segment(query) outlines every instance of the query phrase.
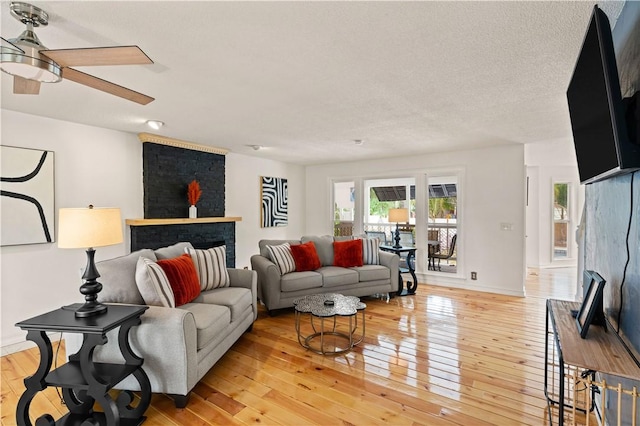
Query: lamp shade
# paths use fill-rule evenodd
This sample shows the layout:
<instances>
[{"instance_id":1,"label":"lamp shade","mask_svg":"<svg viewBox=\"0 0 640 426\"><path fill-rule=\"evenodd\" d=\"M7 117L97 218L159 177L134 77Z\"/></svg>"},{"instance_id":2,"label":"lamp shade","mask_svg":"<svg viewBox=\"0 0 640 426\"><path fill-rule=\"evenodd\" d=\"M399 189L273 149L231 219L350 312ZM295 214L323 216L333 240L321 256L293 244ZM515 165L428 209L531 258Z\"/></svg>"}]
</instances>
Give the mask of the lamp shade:
<instances>
[{"instance_id":1,"label":"lamp shade","mask_svg":"<svg viewBox=\"0 0 640 426\"><path fill-rule=\"evenodd\" d=\"M408 222L409 220L409 214L408 209L404 208L395 208L389 210L389 222L393 223Z\"/></svg>"},{"instance_id":2,"label":"lamp shade","mask_svg":"<svg viewBox=\"0 0 640 426\"><path fill-rule=\"evenodd\" d=\"M121 218L120 209L116 208L94 208L91 206L87 208L63 208L59 210L58 239L58 247L63 248L92 248L117 244L123 241L122 223Z\"/></svg>"}]
</instances>

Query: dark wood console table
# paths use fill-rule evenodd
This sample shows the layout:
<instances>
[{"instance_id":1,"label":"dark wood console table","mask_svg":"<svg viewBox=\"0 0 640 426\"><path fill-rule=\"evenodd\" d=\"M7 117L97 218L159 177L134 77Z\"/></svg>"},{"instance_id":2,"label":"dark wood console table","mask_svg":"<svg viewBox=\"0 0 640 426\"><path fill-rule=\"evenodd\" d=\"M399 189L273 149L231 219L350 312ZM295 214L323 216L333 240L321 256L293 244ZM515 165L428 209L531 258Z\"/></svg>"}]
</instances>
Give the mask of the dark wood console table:
<instances>
[{"instance_id":1,"label":"dark wood console table","mask_svg":"<svg viewBox=\"0 0 640 426\"><path fill-rule=\"evenodd\" d=\"M56 422L50 414L44 414L37 418L36 425L99 425L120 426L139 425L146 419L143 415L151 401L151 388L149 380L142 368L143 359L134 354L130 346L128 337L130 328L140 324L141 316L148 307L142 306L108 305L108 311L101 315L84 318L76 318L74 310L80 305L70 305L15 324L20 328L28 331L27 338L37 344L40 352L40 363L36 372L24 380L26 389L19 400L16 414L18 426L31 426L29 411L31 402L35 395L49 386L60 387L66 404L70 412ZM69 362L50 372L53 356L52 344L46 332L83 333L83 344L79 351L69 357ZM106 333L119 327L118 340L120 350L124 358L124 364L97 363L93 361L93 353L96 346L105 344L107 340ZM140 400L136 407L132 407L133 395L128 391L121 392L115 401L109 393L110 389L129 375L133 375L140 384ZM94 411L94 401L100 405L103 412Z\"/></svg>"},{"instance_id":2,"label":"dark wood console table","mask_svg":"<svg viewBox=\"0 0 640 426\"><path fill-rule=\"evenodd\" d=\"M405 246L398 248L392 246L382 245L378 248L381 250L397 254L399 257L402 253L406 253L406 260L407 268L399 267L399 288L397 294L398 296L413 295L415 294L418 284L414 266L412 264L412 259L415 259L416 249L417 248ZM403 290L404 285L402 275L404 273L409 273L413 279L413 281L407 281L407 286L406 290Z\"/></svg>"},{"instance_id":3,"label":"dark wood console table","mask_svg":"<svg viewBox=\"0 0 640 426\"><path fill-rule=\"evenodd\" d=\"M634 380L640 380L640 368L620 338L611 326L605 327L594 325L590 325L586 338L582 339L577 329L575 319L571 314L571 310L580 310L581 303L549 299L546 304L545 366L544 391L547 398L550 424L552 424L551 406L558 405L559 426L564 424L565 407L573 409L576 402L570 399L568 387L578 385L572 377L580 377L593 376L596 372ZM576 409L583 412L589 412L593 407L589 404ZM587 385L583 390L594 392L593 386ZM551 335L553 343L548 342ZM568 372L574 371L574 376ZM592 397L586 401L593 401Z\"/></svg>"}]
</instances>

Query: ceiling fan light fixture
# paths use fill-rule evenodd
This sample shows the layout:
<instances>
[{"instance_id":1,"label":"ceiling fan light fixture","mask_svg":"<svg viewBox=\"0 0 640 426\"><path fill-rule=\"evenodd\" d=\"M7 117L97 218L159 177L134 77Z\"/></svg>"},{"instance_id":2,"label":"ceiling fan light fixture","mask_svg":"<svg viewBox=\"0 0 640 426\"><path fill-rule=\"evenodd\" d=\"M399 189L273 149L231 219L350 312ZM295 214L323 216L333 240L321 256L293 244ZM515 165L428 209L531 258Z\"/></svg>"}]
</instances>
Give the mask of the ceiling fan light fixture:
<instances>
[{"instance_id":1,"label":"ceiling fan light fixture","mask_svg":"<svg viewBox=\"0 0 640 426\"><path fill-rule=\"evenodd\" d=\"M17 49L3 47L1 52L0 67L7 74L46 83L53 83L61 81L62 77L61 67L55 62L40 54L40 50L47 50L33 31L33 27L46 26L48 22L48 15L41 9L26 3L12 2L10 8L12 15L28 27L16 38L7 41Z\"/></svg>"},{"instance_id":2,"label":"ceiling fan light fixture","mask_svg":"<svg viewBox=\"0 0 640 426\"><path fill-rule=\"evenodd\" d=\"M2 71L8 74L24 78L30 80L34 80L45 83L53 83L61 81L62 77L61 73L61 69L54 61L48 61L22 53L16 52L2 52L1 57L1 67Z\"/></svg>"},{"instance_id":3,"label":"ceiling fan light fixture","mask_svg":"<svg viewBox=\"0 0 640 426\"><path fill-rule=\"evenodd\" d=\"M147 120L146 123L147 126L155 130L159 130L165 123L161 121L157 120Z\"/></svg>"}]
</instances>

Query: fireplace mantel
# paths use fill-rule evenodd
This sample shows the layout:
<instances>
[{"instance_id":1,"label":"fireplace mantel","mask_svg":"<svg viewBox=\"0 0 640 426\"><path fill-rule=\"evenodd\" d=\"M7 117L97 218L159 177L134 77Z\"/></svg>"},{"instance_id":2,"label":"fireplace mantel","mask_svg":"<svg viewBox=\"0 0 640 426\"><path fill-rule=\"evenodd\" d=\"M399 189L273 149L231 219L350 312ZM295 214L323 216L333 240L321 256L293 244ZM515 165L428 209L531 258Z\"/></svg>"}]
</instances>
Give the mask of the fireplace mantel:
<instances>
[{"instance_id":1,"label":"fireplace mantel","mask_svg":"<svg viewBox=\"0 0 640 426\"><path fill-rule=\"evenodd\" d=\"M141 226L164 225L180 225L191 224L214 223L234 222L238 222L243 219L240 217L203 217L201 218L175 218L141 219L126 219L125 222L127 226Z\"/></svg>"}]
</instances>

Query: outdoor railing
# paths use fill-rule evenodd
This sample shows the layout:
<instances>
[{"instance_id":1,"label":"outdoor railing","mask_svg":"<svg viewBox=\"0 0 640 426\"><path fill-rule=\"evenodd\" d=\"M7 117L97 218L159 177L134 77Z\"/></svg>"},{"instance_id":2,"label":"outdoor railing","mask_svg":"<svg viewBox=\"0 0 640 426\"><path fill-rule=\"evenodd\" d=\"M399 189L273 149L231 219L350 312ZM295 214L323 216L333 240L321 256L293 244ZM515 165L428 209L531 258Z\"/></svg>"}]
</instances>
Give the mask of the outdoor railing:
<instances>
[{"instance_id":1,"label":"outdoor railing","mask_svg":"<svg viewBox=\"0 0 640 426\"><path fill-rule=\"evenodd\" d=\"M447 253L453 236L457 231L457 223L436 223L430 222L428 228L428 240L436 240L440 242L440 253ZM396 223L364 223L364 230L374 232L384 232L387 244L393 242L396 228ZM353 235L353 221L339 221L334 226L334 236L346 236ZM400 224L399 229L405 231L414 231L414 225L410 224ZM454 260L456 256L455 251L453 256Z\"/></svg>"},{"instance_id":2,"label":"outdoor railing","mask_svg":"<svg viewBox=\"0 0 640 426\"><path fill-rule=\"evenodd\" d=\"M349 236L353 235L353 222L351 221L341 221L334 224L334 236Z\"/></svg>"},{"instance_id":3,"label":"outdoor railing","mask_svg":"<svg viewBox=\"0 0 640 426\"><path fill-rule=\"evenodd\" d=\"M453 236L457 234L457 225L455 222L451 223L438 223L430 222L428 226L428 233L427 240L440 242L439 247L439 253L448 253ZM386 241L382 242L390 245L394 243L394 239L396 227L396 223L365 223L364 228L365 232L380 232L384 233ZM334 236L348 236L353 235L353 221L340 221L335 223L334 228ZM415 242L415 225L411 224L399 224L399 230L404 232L409 231L413 232ZM447 263L457 260L457 243L453 254Z\"/></svg>"}]
</instances>

